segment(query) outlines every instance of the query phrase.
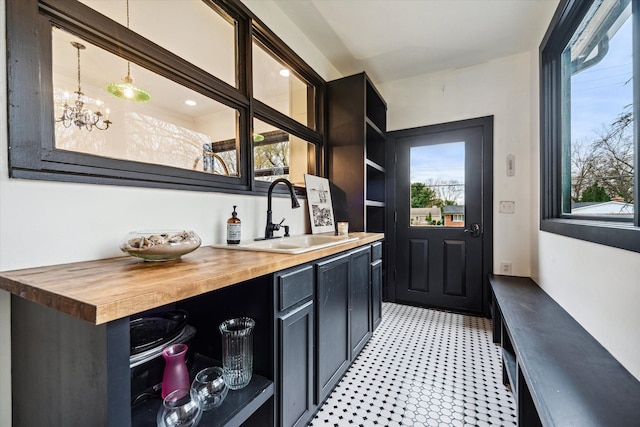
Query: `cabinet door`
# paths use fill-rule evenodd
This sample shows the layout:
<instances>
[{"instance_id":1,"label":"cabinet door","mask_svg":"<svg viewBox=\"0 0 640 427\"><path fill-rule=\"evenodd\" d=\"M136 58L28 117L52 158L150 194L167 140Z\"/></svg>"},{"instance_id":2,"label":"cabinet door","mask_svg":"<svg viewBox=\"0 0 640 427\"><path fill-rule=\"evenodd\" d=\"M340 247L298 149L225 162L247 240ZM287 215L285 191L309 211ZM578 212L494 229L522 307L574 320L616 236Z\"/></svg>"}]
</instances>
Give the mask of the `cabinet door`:
<instances>
[{"instance_id":1,"label":"cabinet door","mask_svg":"<svg viewBox=\"0 0 640 427\"><path fill-rule=\"evenodd\" d=\"M279 339L278 348L280 356L279 365L279 393L278 397L280 426L287 427L306 425L309 417L313 411L313 339L314 323L313 300L305 304L283 316L279 317Z\"/></svg>"},{"instance_id":2,"label":"cabinet door","mask_svg":"<svg viewBox=\"0 0 640 427\"><path fill-rule=\"evenodd\" d=\"M376 329L381 322L382 300L382 260L379 259L371 264L371 282L372 290L371 288L372 302L372 331Z\"/></svg>"},{"instance_id":3,"label":"cabinet door","mask_svg":"<svg viewBox=\"0 0 640 427\"><path fill-rule=\"evenodd\" d=\"M352 252L350 256L350 279L349 283L350 291L350 334L351 350L350 357L352 361L359 353L366 344L371 334L371 291L369 274L370 266L370 248L366 247Z\"/></svg>"},{"instance_id":4,"label":"cabinet door","mask_svg":"<svg viewBox=\"0 0 640 427\"><path fill-rule=\"evenodd\" d=\"M317 368L315 404L324 400L348 368L350 355L349 338L349 253L317 264L316 297L317 347L316 345Z\"/></svg>"}]
</instances>

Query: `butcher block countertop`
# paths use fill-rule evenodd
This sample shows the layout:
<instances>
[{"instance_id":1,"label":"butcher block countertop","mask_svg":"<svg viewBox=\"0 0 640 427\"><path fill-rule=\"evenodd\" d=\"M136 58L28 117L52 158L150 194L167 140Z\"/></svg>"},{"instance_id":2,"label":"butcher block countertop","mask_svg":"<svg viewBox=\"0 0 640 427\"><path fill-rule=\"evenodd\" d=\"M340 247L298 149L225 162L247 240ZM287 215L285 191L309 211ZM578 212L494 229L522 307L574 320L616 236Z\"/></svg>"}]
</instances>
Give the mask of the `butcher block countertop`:
<instances>
[{"instance_id":1,"label":"butcher block countertop","mask_svg":"<svg viewBox=\"0 0 640 427\"><path fill-rule=\"evenodd\" d=\"M176 261L156 262L146 262L141 259L127 256L98 260L0 272L0 288L20 297L95 324L101 324L205 293L332 255L347 250L373 243L384 238L384 233L350 233L349 237L359 237L354 241L296 255L202 247Z\"/></svg>"}]
</instances>

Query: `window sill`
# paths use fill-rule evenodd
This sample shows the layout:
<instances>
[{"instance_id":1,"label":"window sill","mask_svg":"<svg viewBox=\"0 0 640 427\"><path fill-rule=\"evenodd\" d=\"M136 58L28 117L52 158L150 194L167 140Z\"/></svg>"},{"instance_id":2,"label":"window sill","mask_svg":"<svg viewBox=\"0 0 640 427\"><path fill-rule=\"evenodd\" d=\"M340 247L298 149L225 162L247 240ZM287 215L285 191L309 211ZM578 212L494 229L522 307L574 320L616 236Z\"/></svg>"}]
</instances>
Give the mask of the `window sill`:
<instances>
[{"instance_id":1,"label":"window sill","mask_svg":"<svg viewBox=\"0 0 640 427\"><path fill-rule=\"evenodd\" d=\"M636 252L640 252L640 228L628 223L575 219L543 219L540 223L540 230L586 241L631 251Z\"/></svg>"}]
</instances>

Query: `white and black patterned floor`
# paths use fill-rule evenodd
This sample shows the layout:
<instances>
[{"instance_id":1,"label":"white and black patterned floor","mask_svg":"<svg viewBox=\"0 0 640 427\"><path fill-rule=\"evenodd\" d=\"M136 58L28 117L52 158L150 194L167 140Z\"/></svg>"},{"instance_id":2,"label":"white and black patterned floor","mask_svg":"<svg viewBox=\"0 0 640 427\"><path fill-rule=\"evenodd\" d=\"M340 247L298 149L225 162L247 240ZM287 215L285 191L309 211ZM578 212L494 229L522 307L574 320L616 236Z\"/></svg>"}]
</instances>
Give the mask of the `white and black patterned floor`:
<instances>
[{"instance_id":1,"label":"white and black patterned floor","mask_svg":"<svg viewBox=\"0 0 640 427\"><path fill-rule=\"evenodd\" d=\"M501 348L492 342L491 324L489 319L383 302L383 320L374 335L311 422L311 427L332 426L415 426L516 426L515 403L510 392L502 383Z\"/></svg>"}]
</instances>

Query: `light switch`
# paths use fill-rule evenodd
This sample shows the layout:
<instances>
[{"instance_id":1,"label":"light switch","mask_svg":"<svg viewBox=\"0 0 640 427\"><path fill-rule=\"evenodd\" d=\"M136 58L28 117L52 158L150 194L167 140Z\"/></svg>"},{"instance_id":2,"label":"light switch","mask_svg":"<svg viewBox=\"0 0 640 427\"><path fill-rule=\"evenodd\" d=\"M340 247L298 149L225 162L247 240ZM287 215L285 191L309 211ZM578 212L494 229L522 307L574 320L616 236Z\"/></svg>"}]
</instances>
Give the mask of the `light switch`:
<instances>
[{"instance_id":1,"label":"light switch","mask_svg":"<svg viewBox=\"0 0 640 427\"><path fill-rule=\"evenodd\" d=\"M515 212L515 202L513 201L500 201L499 204L499 213L512 214Z\"/></svg>"}]
</instances>

